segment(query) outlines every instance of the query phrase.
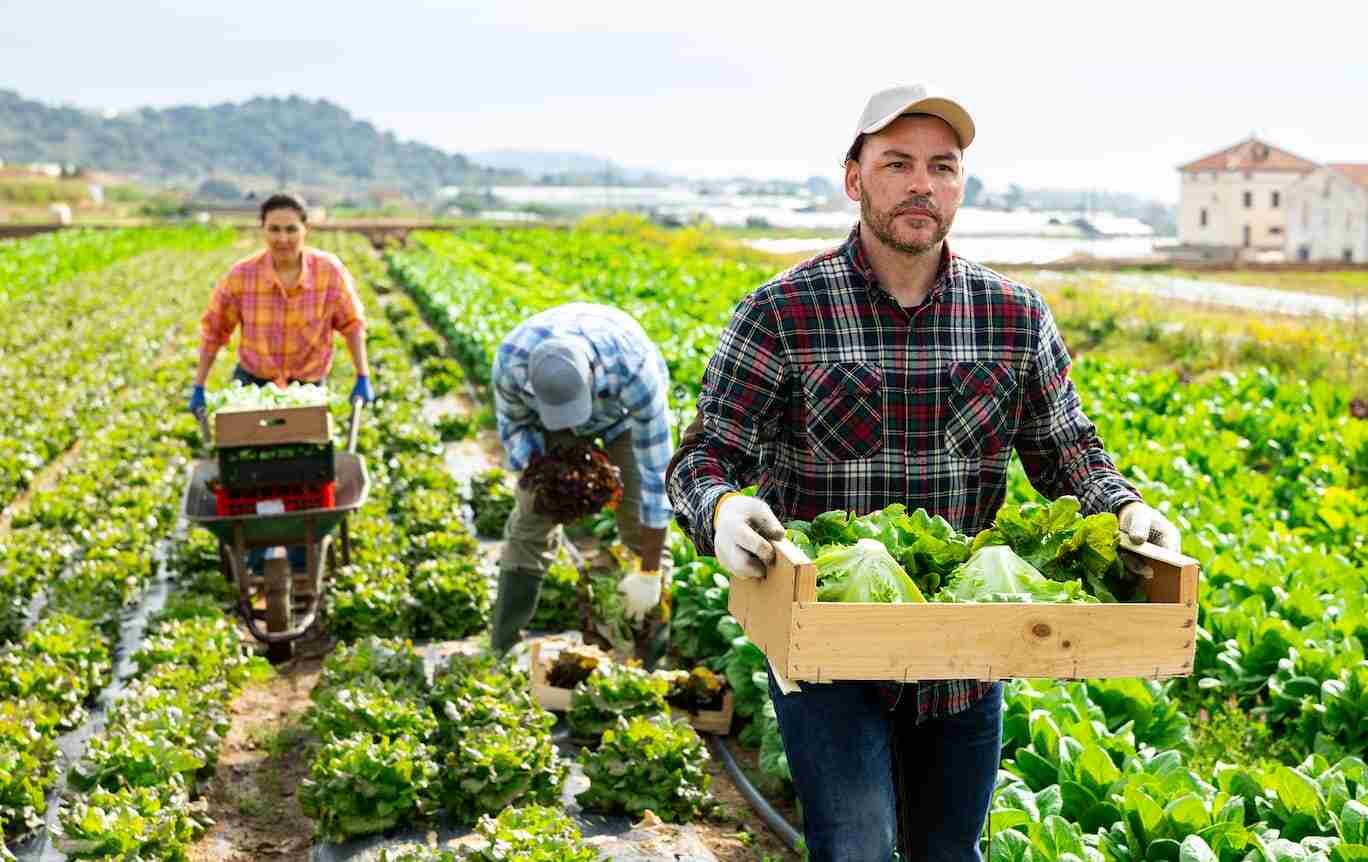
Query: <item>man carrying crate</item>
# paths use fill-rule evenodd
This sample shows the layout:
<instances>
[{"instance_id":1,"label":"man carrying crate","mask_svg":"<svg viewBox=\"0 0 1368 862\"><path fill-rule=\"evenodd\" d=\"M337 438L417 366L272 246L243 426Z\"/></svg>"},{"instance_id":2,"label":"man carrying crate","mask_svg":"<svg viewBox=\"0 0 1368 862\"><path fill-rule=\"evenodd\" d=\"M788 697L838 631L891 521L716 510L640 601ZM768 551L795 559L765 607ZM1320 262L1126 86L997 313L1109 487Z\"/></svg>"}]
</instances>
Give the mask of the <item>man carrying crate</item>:
<instances>
[{"instance_id":1,"label":"man carrying crate","mask_svg":"<svg viewBox=\"0 0 1368 862\"><path fill-rule=\"evenodd\" d=\"M623 495L616 512L620 538L641 559L640 571L626 574L619 584L627 616L645 623L649 629L641 657L650 665L662 655L669 629L656 612L662 597L661 557L671 512L663 478L672 445L667 409L669 371L657 347L633 318L616 308L588 303L570 303L534 315L509 333L498 348L492 374L498 430L512 469L522 472L534 456L552 447L601 438L611 461L621 472ZM555 558L557 521L535 510L531 493L519 486L515 506L506 525L497 597L491 623L491 647L501 654L512 647L535 612L542 580Z\"/></svg>"},{"instance_id":2,"label":"man carrying crate","mask_svg":"<svg viewBox=\"0 0 1368 862\"><path fill-rule=\"evenodd\" d=\"M1076 495L1085 513L1116 512L1125 536L1178 550L1178 531L1122 478L1087 419L1069 376L1070 358L1047 306L1037 293L952 253L945 241L964 193L964 153L976 130L964 107L924 83L878 91L868 100L845 159L845 191L860 207L860 219L846 243L777 277L740 302L706 370L697 413L666 473L679 524L734 577L762 578L785 519L810 519L827 510L875 511L893 503L926 508L969 536L989 527L1005 498L1007 469L1014 449L1034 487L1048 498ZM1002 684L977 681L790 683L770 675L770 688L797 794L801 800L809 859L887 862L898 846L913 860L976 860L1000 757ZM735 490L758 482L756 498Z\"/></svg>"}]
</instances>

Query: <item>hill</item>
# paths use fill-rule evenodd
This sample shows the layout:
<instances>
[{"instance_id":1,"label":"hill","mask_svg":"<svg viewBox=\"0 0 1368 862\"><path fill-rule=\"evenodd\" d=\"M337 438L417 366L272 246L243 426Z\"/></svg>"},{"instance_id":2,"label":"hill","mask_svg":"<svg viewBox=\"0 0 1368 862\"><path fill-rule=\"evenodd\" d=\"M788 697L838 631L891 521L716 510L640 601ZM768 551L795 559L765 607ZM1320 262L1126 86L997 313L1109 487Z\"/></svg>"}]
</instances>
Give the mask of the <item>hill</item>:
<instances>
[{"instance_id":1,"label":"hill","mask_svg":"<svg viewBox=\"0 0 1368 862\"><path fill-rule=\"evenodd\" d=\"M477 166L465 157L419 143L403 141L325 100L310 100L295 96L284 98L256 98L239 104L227 103L206 107L146 108L111 116L79 108L49 106L0 89L0 158L8 162L58 162L134 175L150 180L200 180L208 176L271 176L280 186L387 187L422 196L444 186L479 180L515 179L508 173Z\"/></svg>"},{"instance_id":2,"label":"hill","mask_svg":"<svg viewBox=\"0 0 1368 862\"><path fill-rule=\"evenodd\" d=\"M474 164L489 168L522 173L534 183L565 185L664 185L680 179L658 171L629 168L598 156L575 152L514 149L502 149L468 154Z\"/></svg>"}]
</instances>

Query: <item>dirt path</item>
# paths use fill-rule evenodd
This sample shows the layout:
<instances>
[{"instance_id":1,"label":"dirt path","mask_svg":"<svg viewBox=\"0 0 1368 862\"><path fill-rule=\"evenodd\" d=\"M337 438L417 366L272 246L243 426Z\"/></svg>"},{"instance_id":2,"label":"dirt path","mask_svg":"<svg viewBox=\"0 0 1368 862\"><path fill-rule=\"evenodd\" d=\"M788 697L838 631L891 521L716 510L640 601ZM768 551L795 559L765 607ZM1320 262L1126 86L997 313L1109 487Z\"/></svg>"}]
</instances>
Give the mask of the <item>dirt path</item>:
<instances>
[{"instance_id":1,"label":"dirt path","mask_svg":"<svg viewBox=\"0 0 1368 862\"><path fill-rule=\"evenodd\" d=\"M190 862L256 862L260 860L306 860L312 843L313 822L303 814L295 792L300 781L307 776L313 756L312 735L299 723L309 704L309 695L319 675L323 656L331 649L331 642L319 639L298 642L296 659L276 667L276 674L267 681L249 684L230 706L233 724L222 748L216 772L203 791L214 826L190 850Z\"/></svg>"}]
</instances>

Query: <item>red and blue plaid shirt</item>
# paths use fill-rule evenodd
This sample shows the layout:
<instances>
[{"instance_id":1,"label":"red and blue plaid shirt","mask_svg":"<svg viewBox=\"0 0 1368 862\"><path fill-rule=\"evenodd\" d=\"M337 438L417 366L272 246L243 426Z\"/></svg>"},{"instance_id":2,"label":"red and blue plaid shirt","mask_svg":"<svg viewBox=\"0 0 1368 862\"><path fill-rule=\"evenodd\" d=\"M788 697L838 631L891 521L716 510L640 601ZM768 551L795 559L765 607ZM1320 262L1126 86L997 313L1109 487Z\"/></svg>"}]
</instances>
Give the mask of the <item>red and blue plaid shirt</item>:
<instances>
[{"instance_id":1,"label":"red and blue plaid shirt","mask_svg":"<svg viewBox=\"0 0 1368 862\"><path fill-rule=\"evenodd\" d=\"M1069 375L1071 360L1047 306L1036 292L944 250L936 283L922 304L906 309L880 286L863 253L857 227L843 245L777 276L739 303L705 372L697 415L670 464L667 482L678 520L703 554L714 553L713 512L723 493L752 483L781 519L810 519L827 510L875 511L893 503L925 508L970 536L991 525L1005 498L1007 469L1015 449L1033 486L1046 497L1077 496L1085 513L1116 510L1139 496L1118 472L1082 408ZM979 698L989 683L953 680L918 685L918 720L961 711Z\"/></svg>"}]
</instances>

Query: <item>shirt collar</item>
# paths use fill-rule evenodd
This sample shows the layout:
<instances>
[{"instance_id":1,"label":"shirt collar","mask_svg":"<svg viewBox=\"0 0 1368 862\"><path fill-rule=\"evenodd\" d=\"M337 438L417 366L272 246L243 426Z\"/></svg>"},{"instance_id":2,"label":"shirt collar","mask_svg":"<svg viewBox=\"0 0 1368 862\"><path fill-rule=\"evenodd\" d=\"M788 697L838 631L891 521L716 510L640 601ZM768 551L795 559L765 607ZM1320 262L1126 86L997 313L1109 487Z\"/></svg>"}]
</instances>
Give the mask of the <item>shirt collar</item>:
<instances>
[{"instance_id":1,"label":"shirt collar","mask_svg":"<svg viewBox=\"0 0 1368 862\"><path fill-rule=\"evenodd\" d=\"M891 295L879 285L878 278L869 262L860 238L860 226L857 221L842 249L850 266L864 281L867 287L881 297L892 299ZM935 284L922 304L931 304L940 302L947 298L950 286L953 280L953 264L955 257L947 239L943 244Z\"/></svg>"},{"instance_id":2,"label":"shirt collar","mask_svg":"<svg viewBox=\"0 0 1368 862\"><path fill-rule=\"evenodd\" d=\"M295 291L305 287L313 280L314 270L312 256L309 249L306 247L301 250L301 269L299 278L296 284ZM274 266L273 258L269 249L262 252L262 263L268 282L278 284L278 276Z\"/></svg>"}]
</instances>

